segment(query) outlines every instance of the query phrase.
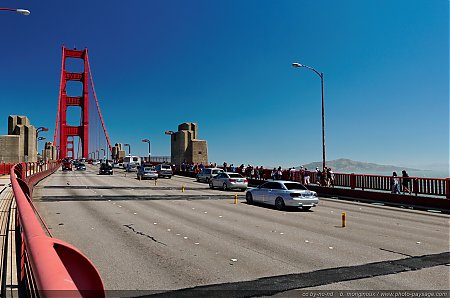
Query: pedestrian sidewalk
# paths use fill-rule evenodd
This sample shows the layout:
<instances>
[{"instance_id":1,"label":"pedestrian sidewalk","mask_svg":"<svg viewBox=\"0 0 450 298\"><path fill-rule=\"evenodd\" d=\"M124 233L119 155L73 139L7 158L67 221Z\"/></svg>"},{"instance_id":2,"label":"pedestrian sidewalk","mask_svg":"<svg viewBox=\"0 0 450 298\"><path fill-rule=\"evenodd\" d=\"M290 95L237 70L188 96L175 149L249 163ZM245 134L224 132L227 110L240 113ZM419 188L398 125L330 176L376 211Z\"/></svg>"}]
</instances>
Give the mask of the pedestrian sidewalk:
<instances>
[{"instance_id":1,"label":"pedestrian sidewalk","mask_svg":"<svg viewBox=\"0 0 450 298\"><path fill-rule=\"evenodd\" d=\"M18 289L16 261L15 227L15 221L16 207L12 189L9 185L10 183L9 175L0 176L0 238L1 260L0 258L1 270L1 282L2 288L1 297L18 297Z\"/></svg>"}]
</instances>

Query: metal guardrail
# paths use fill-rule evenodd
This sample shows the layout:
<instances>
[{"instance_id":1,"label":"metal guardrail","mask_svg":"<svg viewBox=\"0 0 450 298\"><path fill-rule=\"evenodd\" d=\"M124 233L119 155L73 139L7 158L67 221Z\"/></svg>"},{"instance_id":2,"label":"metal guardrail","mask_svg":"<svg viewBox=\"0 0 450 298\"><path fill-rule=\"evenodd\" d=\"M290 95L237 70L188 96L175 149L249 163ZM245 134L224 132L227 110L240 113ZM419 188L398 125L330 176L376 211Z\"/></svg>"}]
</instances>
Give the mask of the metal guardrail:
<instances>
[{"instance_id":1,"label":"metal guardrail","mask_svg":"<svg viewBox=\"0 0 450 298\"><path fill-rule=\"evenodd\" d=\"M90 260L77 249L69 244L47 235L37 217L32 201L32 191L35 184L58 169L59 163L48 164L41 166L31 163L16 164L11 170L10 176L13 192L16 199L17 211L16 241L20 267L19 272L19 290L24 296L37 297L57 297L61 296L80 297L105 297L105 292L102 280L97 270Z\"/></svg>"}]
</instances>

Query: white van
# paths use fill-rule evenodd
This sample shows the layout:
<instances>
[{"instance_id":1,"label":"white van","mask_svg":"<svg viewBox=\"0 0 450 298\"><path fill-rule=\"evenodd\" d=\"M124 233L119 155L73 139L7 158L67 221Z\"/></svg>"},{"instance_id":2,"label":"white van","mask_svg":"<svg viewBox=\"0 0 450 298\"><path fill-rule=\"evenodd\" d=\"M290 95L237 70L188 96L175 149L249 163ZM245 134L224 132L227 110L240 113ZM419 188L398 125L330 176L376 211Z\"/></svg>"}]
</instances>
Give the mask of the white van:
<instances>
[{"instance_id":1,"label":"white van","mask_svg":"<svg viewBox=\"0 0 450 298\"><path fill-rule=\"evenodd\" d=\"M128 169L130 164L130 167L137 168L135 167L140 166L141 162L141 158L137 156L127 156L123 158L123 168Z\"/></svg>"},{"instance_id":2,"label":"white van","mask_svg":"<svg viewBox=\"0 0 450 298\"><path fill-rule=\"evenodd\" d=\"M172 177L173 173L173 171L170 165L168 164L159 164L156 166L156 170L158 174L158 177L168 177L169 179Z\"/></svg>"}]
</instances>

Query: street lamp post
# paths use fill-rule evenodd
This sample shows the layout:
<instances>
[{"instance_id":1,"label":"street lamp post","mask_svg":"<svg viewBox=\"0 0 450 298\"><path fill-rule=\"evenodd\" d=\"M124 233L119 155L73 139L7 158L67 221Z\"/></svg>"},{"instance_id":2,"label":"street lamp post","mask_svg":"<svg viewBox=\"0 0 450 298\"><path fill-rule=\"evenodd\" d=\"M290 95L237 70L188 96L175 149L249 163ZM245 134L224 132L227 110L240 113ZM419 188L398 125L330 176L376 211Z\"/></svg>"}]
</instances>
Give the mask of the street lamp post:
<instances>
[{"instance_id":1,"label":"street lamp post","mask_svg":"<svg viewBox=\"0 0 450 298\"><path fill-rule=\"evenodd\" d=\"M99 151L100 150L96 149L97 156L97 160L99 160Z\"/></svg>"},{"instance_id":2,"label":"street lamp post","mask_svg":"<svg viewBox=\"0 0 450 298\"><path fill-rule=\"evenodd\" d=\"M44 131L48 131L48 128L44 127L38 127L36 130L36 149L38 152L38 145L39 133Z\"/></svg>"},{"instance_id":3,"label":"street lamp post","mask_svg":"<svg viewBox=\"0 0 450 298\"><path fill-rule=\"evenodd\" d=\"M0 11L11 11L16 12L23 15L28 16L30 13L30 11L25 9L7 8L0 8Z\"/></svg>"},{"instance_id":4,"label":"street lamp post","mask_svg":"<svg viewBox=\"0 0 450 298\"><path fill-rule=\"evenodd\" d=\"M46 138L44 137L38 137L36 141L37 142L42 140L46 140ZM39 154L39 152L36 153Z\"/></svg>"},{"instance_id":5,"label":"street lamp post","mask_svg":"<svg viewBox=\"0 0 450 298\"><path fill-rule=\"evenodd\" d=\"M129 149L129 154L131 157L131 148L130 144L124 144L124 148L126 145Z\"/></svg>"},{"instance_id":6,"label":"street lamp post","mask_svg":"<svg viewBox=\"0 0 450 298\"><path fill-rule=\"evenodd\" d=\"M151 145L150 140L146 139L142 140L142 142L144 142L148 143L148 153L149 163L151 160L150 161L151 157Z\"/></svg>"},{"instance_id":7,"label":"street lamp post","mask_svg":"<svg viewBox=\"0 0 450 298\"><path fill-rule=\"evenodd\" d=\"M322 105L322 136L323 156L323 170L325 169L326 165L326 155L325 134L325 126L324 105L324 75L321 71L320 73L313 68L309 66L294 62L293 64L292 62L292 66L298 68L303 67L309 69L313 71L320 77L321 81L321 85Z\"/></svg>"},{"instance_id":8,"label":"street lamp post","mask_svg":"<svg viewBox=\"0 0 450 298\"><path fill-rule=\"evenodd\" d=\"M103 152L103 157L105 157L105 149L103 148L99 149Z\"/></svg>"}]
</instances>

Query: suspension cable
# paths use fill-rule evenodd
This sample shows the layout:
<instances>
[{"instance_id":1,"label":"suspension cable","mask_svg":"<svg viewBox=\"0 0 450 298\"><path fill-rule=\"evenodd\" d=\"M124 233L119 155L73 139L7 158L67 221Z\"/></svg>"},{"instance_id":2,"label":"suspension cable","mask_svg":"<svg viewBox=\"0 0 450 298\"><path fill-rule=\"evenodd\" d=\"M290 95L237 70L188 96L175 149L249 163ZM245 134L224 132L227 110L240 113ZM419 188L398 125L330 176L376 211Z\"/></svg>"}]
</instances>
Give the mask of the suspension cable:
<instances>
[{"instance_id":1,"label":"suspension cable","mask_svg":"<svg viewBox=\"0 0 450 298\"><path fill-rule=\"evenodd\" d=\"M89 61L87 52L86 51L86 55L88 67L90 78L90 80L93 92L96 105L98 113L100 118L104 133L105 134L109 149L112 154L112 148L109 137L107 133L106 129L101 112L99 106L98 100L97 98L93 80Z\"/></svg>"}]
</instances>

